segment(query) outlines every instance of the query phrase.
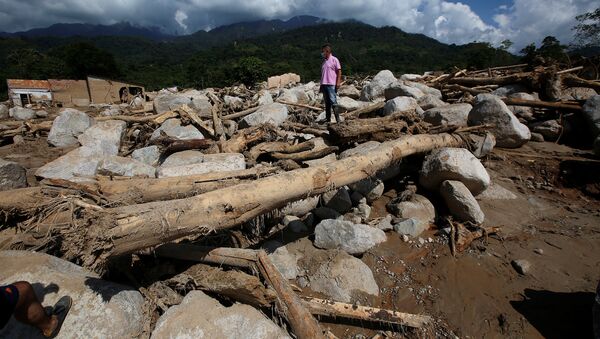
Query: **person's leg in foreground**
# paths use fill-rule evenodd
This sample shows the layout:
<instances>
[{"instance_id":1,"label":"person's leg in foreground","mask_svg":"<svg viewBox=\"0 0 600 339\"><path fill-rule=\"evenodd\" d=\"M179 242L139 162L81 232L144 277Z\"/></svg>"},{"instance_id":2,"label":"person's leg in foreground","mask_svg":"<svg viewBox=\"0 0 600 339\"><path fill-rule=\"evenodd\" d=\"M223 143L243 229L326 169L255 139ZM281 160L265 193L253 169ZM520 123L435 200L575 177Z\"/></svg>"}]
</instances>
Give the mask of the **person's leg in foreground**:
<instances>
[{"instance_id":1,"label":"person's leg in foreground","mask_svg":"<svg viewBox=\"0 0 600 339\"><path fill-rule=\"evenodd\" d=\"M58 333L66 315L70 308L72 301L70 297L66 296L61 298L54 307L51 315L46 314L45 310L39 301L30 283L22 281L9 285L0 287L0 313L0 327L4 327L12 314L17 321L33 326L39 329L45 337L54 337Z\"/></svg>"}]
</instances>

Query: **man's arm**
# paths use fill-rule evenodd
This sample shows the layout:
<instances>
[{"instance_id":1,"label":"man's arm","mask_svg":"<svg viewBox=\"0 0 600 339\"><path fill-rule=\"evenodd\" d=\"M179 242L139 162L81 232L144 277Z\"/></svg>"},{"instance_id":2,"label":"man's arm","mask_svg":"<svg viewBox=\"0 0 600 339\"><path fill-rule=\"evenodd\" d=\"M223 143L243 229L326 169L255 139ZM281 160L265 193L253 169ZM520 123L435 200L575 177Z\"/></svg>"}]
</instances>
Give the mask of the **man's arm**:
<instances>
[{"instance_id":1,"label":"man's arm","mask_svg":"<svg viewBox=\"0 0 600 339\"><path fill-rule=\"evenodd\" d=\"M338 69L337 71L336 84L336 88L339 88L341 83L341 78L342 74L341 69Z\"/></svg>"}]
</instances>

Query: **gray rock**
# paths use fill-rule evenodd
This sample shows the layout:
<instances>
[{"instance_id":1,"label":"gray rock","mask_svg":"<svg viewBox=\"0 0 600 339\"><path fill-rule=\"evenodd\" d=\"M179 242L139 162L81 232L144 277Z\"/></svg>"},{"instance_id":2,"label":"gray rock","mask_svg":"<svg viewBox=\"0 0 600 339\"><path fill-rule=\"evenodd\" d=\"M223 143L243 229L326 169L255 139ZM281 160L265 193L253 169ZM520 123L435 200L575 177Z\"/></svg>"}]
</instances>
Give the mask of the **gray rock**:
<instances>
[{"instance_id":1,"label":"gray rock","mask_svg":"<svg viewBox=\"0 0 600 339\"><path fill-rule=\"evenodd\" d=\"M522 259L517 259L519 260L514 260L510 263L516 271L520 274L522 275L526 275L530 272L531 268L531 264L528 260Z\"/></svg>"},{"instance_id":2,"label":"gray rock","mask_svg":"<svg viewBox=\"0 0 600 339\"><path fill-rule=\"evenodd\" d=\"M187 151L179 152L171 155L165 160L158 170L158 177L171 177L202 174L213 172L218 172L242 170L246 168L245 158L242 153L236 153L203 154L198 151L189 150Z\"/></svg>"},{"instance_id":3,"label":"gray rock","mask_svg":"<svg viewBox=\"0 0 600 339\"><path fill-rule=\"evenodd\" d=\"M122 114L119 108L117 107L111 107L102 111L100 114L104 116L116 116Z\"/></svg>"},{"instance_id":4,"label":"gray rock","mask_svg":"<svg viewBox=\"0 0 600 339\"><path fill-rule=\"evenodd\" d=\"M450 213L460 221L471 222L477 224L483 223L485 216L476 200L466 186L460 181L447 180L443 182L440 188L440 192L445 201Z\"/></svg>"},{"instance_id":5,"label":"gray rock","mask_svg":"<svg viewBox=\"0 0 600 339\"><path fill-rule=\"evenodd\" d=\"M600 133L600 95L596 95L587 100L584 105L582 111L584 118L588 124L589 128L592 133L592 137L596 138Z\"/></svg>"},{"instance_id":6,"label":"gray rock","mask_svg":"<svg viewBox=\"0 0 600 339\"><path fill-rule=\"evenodd\" d=\"M491 133L486 131L484 135L470 134L469 137L473 142L472 152L474 156L480 159L490 154L495 146L496 144L496 140L495 136Z\"/></svg>"},{"instance_id":7,"label":"gray rock","mask_svg":"<svg viewBox=\"0 0 600 339\"><path fill-rule=\"evenodd\" d=\"M272 104L273 102L273 100L271 94L266 90L261 90L256 96L258 105L265 105Z\"/></svg>"},{"instance_id":8,"label":"gray rock","mask_svg":"<svg viewBox=\"0 0 600 339\"><path fill-rule=\"evenodd\" d=\"M473 107L467 103L460 103L444 106L431 108L424 112L423 116L423 120L435 126L448 125L463 126L467 126L467 121L469 113Z\"/></svg>"},{"instance_id":9,"label":"gray rock","mask_svg":"<svg viewBox=\"0 0 600 339\"><path fill-rule=\"evenodd\" d=\"M224 95L223 100L225 105L230 108L237 111L243 108L244 101L240 98L227 95Z\"/></svg>"},{"instance_id":10,"label":"gray rock","mask_svg":"<svg viewBox=\"0 0 600 339\"><path fill-rule=\"evenodd\" d=\"M161 126L152 133L150 140L155 140L161 136L161 131L165 133L169 137L181 140L204 139L203 135L197 128L192 125L182 126L180 119L166 119Z\"/></svg>"},{"instance_id":11,"label":"gray rock","mask_svg":"<svg viewBox=\"0 0 600 339\"><path fill-rule=\"evenodd\" d=\"M305 215L317 207L320 200L320 196L316 196L310 197L292 202L288 203L285 207L280 210L283 215L292 215L296 216L301 217Z\"/></svg>"},{"instance_id":12,"label":"gray rock","mask_svg":"<svg viewBox=\"0 0 600 339\"><path fill-rule=\"evenodd\" d=\"M539 133L532 132L530 141L535 142L543 142L545 141L543 135Z\"/></svg>"},{"instance_id":13,"label":"gray rock","mask_svg":"<svg viewBox=\"0 0 600 339\"><path fill-rule=\"evenodd\" d=\"M73 300L73 304L57 338L128 338L137 337L141 334L143 327L143 308L144 300L141 294L135 289L108 281L102 280L95 274L67 261L46 254L27 251L1 251L0 256L0 265L2 269L2 276L0 280L2 285L24 280L32 283L34 290L44 306L53 306L62 296L69 295ZM41 338L38 328L18 322L12 316L10 320L0 332L0 337L7 338ZM57 290L50 286L58 286Z\"/></svg>"},{"instance_id":14,"label":"gray rock","mask_svg":"<svg viewBox=\"0 0 600 339\"><path fill-rule=\"evenodd\" d=\"M528 142L531 136L529 129L516 118L514 114L510 111L506 105L499 97L488 94L481 94L476 97L475 104L468 116L468 124L471 126L486 124L492 124L496 126L489 130L496 136L497 146L507 148L517 148Z\"/></svg>"},{"instance_id":15,"label":"gray rock","mask_svg":"<svg viewBox=\"0 0 600 339\"><path fill-rule=\"evenodd\" d=\"M525 118L523 119L529 120L533 118L533 108L525 106L511 106L513 105L507 107L518 117ZM509 98L524 100L528 100L530 101L537 100L533 95L526 93L514 93L509 95Z\"/></svg>"},{"instance_id":16,"label":"gray rock","mask_svg":"<svg viewBox=\"0 0 600 339\"><path fill-rule=\"evenodd\" d=\"M591 88L581 87L570 87L563 90L562 93L563 95L562 100L587 100L594 96L598 94L595 90Z\"/></svg>"},{"instance_id":17,"label":"gray rock","mask_svg":"<svg viewBox=\"0 0 600 339\"><path fill-rule=\"evenodd\" d=\"M383 181L377 178L367 178L352 184L349 186L352 191L360 193L361 195L365 197L368 203L371 203L377 199L382 196L385 188Z\"/></svg>"},{"instance_id":18,"label":"gray rock","mask_svg":"<svg viewBox=\"0 0 600 339\"><path fill-rule=\"evenodd\" d=\"M386 206L389 212L400 218L413 218L425 224L434 223L436 214L435 212L435 208L431 202L425 197L415 193L410 200L402 201L397 198L390 201Z\"/></svg>"},{"instance_id":19,"label":"gray rock","mask_svg":"<svg viewBox=\"0 0 600 339\"><path fill-rule=\"evenodd\" d=\"M279 103L271 103L273 104L264 105L260 106L257 111L245 117L240 121L239 126L240 128L244 128L269 123L278 126L282 124L288 117L288 111L287 106Z\"/></svg>"},{"instance_id":20,"label":"gray rock","mask_svg":"<svg viewBox=\"0 0 600 339\"><path fill-rule=\"evenodd\" d=\"M508 97L512 94L523 92L528 92L528 88L520 84L510 84L512 85L508 85L500 87L493 91L492 94L496 96L503 97Z\"/></svg>"},{"instance_id":21,"label":"gray rock","mask_svg":"<svg viewBox=\"0 0 600 339\"><path fill-rule=\"evenodd\" d=\"M327 219L320 222L315 229L315 237L314 246L326 249L340 249L352 254L361 254L380 243L386 241L385 233L379 229L366 225L353 223L348 221Z\"/></svg>"},{"instance_id":22,"label":"gray rock","mask_svg":"<svg viewBox=\"0 0 600 339\"><path fill-rule=\"evenodd\" d=\"M97 173L101 175L132 177L143 177L156 178L156 169L152 166L130 158L115 156L106 156L99 162Z\"/></svg>"},{"instance_id":23,"label":"gray rock","mask_svg":"<svg viewBox=\"0 0 600 339\"><path fill-rule=\"evenodd\" d=\"M98 122L86 130L82 134L78 136L78 140L82 146L86 147L101 155L116 155L118 154L122 139L126 130L126 122L119 120L110 120L106 121L102 121Z\"/></svg>"},{"instance_id":24,"label":"gray rock","mask_svg":"<svg viewBox=\"0 0 600 339\"><path fill-rule=\"evenodd\" d=\"M303 233L308 231L308 228L306 224L299 218L296 216L288 215L283 218L282 223L285 226L290 230L295 233Z\"/></svg>"},{"instance_id":25,"label":"gray rock","mask_svg":"<svg viewBox=\"0 0 600 339\"><path fill-rule=\"evenodd\" d=\"M370 82L363 87L361 92L360 99L362 101L373 101L374 99L382 97L386 88L394 82L396 81L396 79L392 72L388 70L382 70L374 76L371 82Z\"/></svg>"},{"instance_id":26,"label":"gray rock","mask_svg":"<svg viewBox=\"0 0 600 339\"><path fill-rule=\"evenodd\" d=\"M24 137L21 135L15 135L13 138L13 144L17 145L20 144L24 143L25 141Z\"/></svg>"},{"instance_id":27,"label":"gray rock","mask_svg":"<svg viewBox=\"0 0 600 339\"><path fill-rule=\"evenodd\" d=\"M6 119L10 117L9 113L9 109L7 105L3 104L0 104L0 119Z\"/></svg>"},{"instance_id":28,"label":"gray rock","mask_svg":"<svg viewBox=\"0 0 600 339\"><path fill-rule=\"evenodd\" d=\"M96 175L99 163L104 157L85 147L80 147L72 151L39 168L35 173L37 177L53 179L61 179L78 182L79 181L90 181Z\"/></svg>"},{"instance_id":29,"label":"gray rock","mask_svg":"<svg viewBox=\"0 0 600 339\"><path fill-rule=\"evenodd\" d=\"M364 222L369 219L372 210L370 206L367 203L367 202L366 198L364 198L360 200L358 205L356 206L358 207L353 208L353 213L361 218L363 222Z\"/></svg>"},{"instance_id":30,"label":"gray rock","mask_svg":"<svg viewBox=\"0 0 600 339\"><path fill-rule=\"evenodd\" d=\"M346 188L342 187L342 188L324 193L322 196L323 205L336 211L342 214L345 213L351 209L353 205L348 191Z\"/></svg>"},{"instance_id":31,"label":"gray rock","mask_svg":"<svg viewBox=\"0 0 600 339\"><path fill-rule=\"evenodd\" d=\"M342 251L336 251L334 256L321 264L314 274L309 275L310 287L313 291L321 293L336 301L349 303L356 299L363 293L375 296L379 296L379 288L373 276L371 269L360 260Z\"/></svg>"},{"instance_id":32,"label":"gray rock","mask_svg":"<svg viewBox=\"0 0 600 339\"><path fill-rule=\"evenodd\" d=\"M430 94L426 94L426 95L418 99L418 103L420 107L424 110L428 110L432 108L447 106L450 105L436 96Z\"/></svg>"},{"instance_id":33,"label":"gray rock","mask_svg":"<svg viewBox=\"0 0 600 339\"><path fill-rule=\"evenodd\" d=\"M157 165L161 153L159 147L155 145L145 147L138 149L134 150L131 155L133 159L151 166Z\"/></svg>"},{"instance_id":34,"label":"gray rock","mask_svg":"<svg viewBox=\"0 0 600 339\"><path fill-rule=\"evenodd\" d=\"M384 231L392 230L393 229L392 220L392 215L388 214L386 216L380 219L376 226L378 228Z\"/></svg>"},{"instance_id":35,"label":"gray rock","mask_svg":"<svg viewBox=\"0 0 600 339\"><path fill-rule=\"evenodd\" d=\"M279 100L290 103L298 103L298 98L295 92L290 89L285 88L280 90L279 96L276 98Z\"/></svg>"},{"instance_id":36,"label":"gray rock","mask_svg":"<svg viewBox=\"0 0 600 339\"><path fill-rule=\"evenodd\" d=\"M274 265L281 274L285 279L296 279L299 270L297 263L297 257L289 252L285 246L280 246L268 255Z\"/></svg>"},{"instance_id":37,"label":"gray rock","mask_svg":"<svg viewBox=\"0 0 600 339\"><path fill-rule=\"evenodd\" d=\"M281 329L254 307L244 304L236 303L228 307L224 306L217 300L210 297L199 290L188 292L180 305L170 307L158 320L151 336L152 339L191 338L212 338L235 339L241 338L252 339L271 339L290 338ZM200 309L203 316L197 316Z\"/></svg>"},{"instance_id":38,"label":"gray rock","mask_svg":"<svg viewBox=\"0 0 600 339\"><path fill-rule=\"evenodd\" d=\"M155 98L153 104L155 112L159 114L177 109L184 105L186 105L193 109L202 117L211 117L212 105L204 92L193 90L189 90L184 92L174 93L167 92L161 94Z\"/></svg>"},{"instance_id":39,"label":"gray rock","mask_svg":"<svg viewBox=\"0 0 600 339\"><path fill-rule=\"evenodd\" d=\"M9 109L9 116L17 120L28 120L33 119L37 116L36 115L35 111L29 108L19 107L20 106L16 106L14 107Z\"/></svg>"},{"instance_id":40,"label":"gray rock","mask_svg":"<svg viewBox=\"0 0 600 339\"><path fill-rule=\"evenodd\" d=\"M411 81L404 81L404 82L407 86L419 89L422 92L426 95L430 95L435 97L441 100L443 96L440 90L436 89L437 88L430 87L423 83Z\"/></svg>"},{"instance_id":41,"label":"gray rock","mask_svg":"<svg viewBox=\"0 0 600 339\"><path fill-rule=\"evenodd\" d=\"M490 185L490 177L486 170L479 160L471 153L467 150L462 148L442 148L433 151L425 158L420 173L419 181L422 186L432 191L436 191L441 183L446 180L457 180L463 182L475 196L483 191Z\"/></svg>"},{"instance_id":42,"label":"gray rock","mask_svg":"<svg viewBox=\"0 0 600 339\"><path fill-rule=\"evenodd\" d=\"M421 234L428 228L428 224L420 220L413 218L405 218L397 223L393 225L393 229L399 234L413 237L417 237Z\"/></svg>"},{"instance_id":43,"label":"gray rock","mask_svg":"<svg viewBox=\"0 0 600 339\"><path fill-rule=\"evenodd\" d=\"M344 85L340 87L338 91L338 95L341 97L348 97L354 99L359 99L360 97L361 92L353 85Z\"/></svg>"},{"instance_id":44,"label":"gray rock","mask_svg":"<svg viewBox=\"0 0 600 339\"><path fill-rule=\"evenodd\" d=\"M48 112L44 110L38 110L36 111L35 112L36 118L44 118L48 117Z\"/></svg>"},{"instance_id":45,"label":"gray rock","mask_svg":"<svg viewBox=\"0 0 600 339\"><path fill-rule=\"evenodd\" d=\"M343 96L338 98L337 102L337 106L335 106L335 108L338 112L342 113L347 111L351 111L359 109L361 107L361 103L349 97L345 97Z\"/></svg>"},{"instance_id":46,"label":"gray rock","mask_svg":"<svg viewBox=\"0 0 600 339\"><path fill-rule=\"evenodd\" d=\"M387 87L384 91L384 96L387 101L391 100L398 97L410 97L415 99L419 99L426 95L420 89L406 85L404 81L395 81Z\"/></svg>"},{"instance_id":47,"label":"gray rock","mask_svg":"<svg viewBox=\"0 0 600 339\"><path fill-rule=\"evenodd\" d=\"M75 109L68 108L62 110L57 118L54 120L47 139L49 144L58 147L66 147L79 145L77 137L90 127L94 122L94 120L84 113Z\"/></svg>"},{"instance_id":48,"label":"gray rock","mask_svg":"<svg viewBox=\"0 0 600 339\"><path fill-rule=\"evenodd\" d=\"M404 74L399 77L400 80L411 81L415 81L419 80L423 78L423 75L415 74Z\"/></svg>"},{"instance_id":49,"label":"gray rock","mask_svg":"<svg viewBox=\"0 0 600 339\"><path fill-rule=\"evenodd\" d=\"M0 159L0 191L10 190L13 189L27 187L27 182L26 169L22 166L17 163Z\"/></svg>"},{"instance_id":50,"label":"gray rock","mask_svg":"<svg viewBox=\"0 0 600 339\"><path fill-rule=\"evenodd\" d=\"M405 96L398 96L386 102L383 110L385 116L392 115L390 114L401 112L412 111L414 110L418 115L422 115L423 111L416 100L414 98Z\"/></svg>"},{"instance_id":51,"label":"gray rock","mask_svg":"<svg viewBox=\"0 0 600 339\"><path fill-rule=\"evenodd\" d=\"M334 210L330 208L324 207L318 207L313 210L314 215L316 216L318 220L320 220L337 219L341 217L341 214Z\"/></svg>"},{"instance_id":52,"label":"gray rock","mask_svg":"<svg viewBox=\"0 0 600 339\"><path fill-rule=\"evenodd\" d=\"M556 120L549 120L532 125L533 132L541 134L545 140L550 141L554 141L558 139L562 131L562 127L560 123Z\"/></svg>"}]
</instances>

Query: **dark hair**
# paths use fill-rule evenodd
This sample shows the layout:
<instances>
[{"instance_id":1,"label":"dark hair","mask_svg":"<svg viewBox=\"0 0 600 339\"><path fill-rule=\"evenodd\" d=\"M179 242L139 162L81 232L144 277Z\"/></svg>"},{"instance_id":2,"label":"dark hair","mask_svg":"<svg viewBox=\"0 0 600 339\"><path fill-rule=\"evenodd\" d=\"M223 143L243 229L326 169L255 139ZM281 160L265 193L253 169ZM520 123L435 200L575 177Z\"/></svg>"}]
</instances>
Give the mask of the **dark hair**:
<instances>
[{"instance_id":1,"label":"dark hair","mask_svg":"<svg viewBox=\"0 0 600 339\"><path fill-rule=\"evenodd\" d=\"M331 52L332 50L332 49L331 45L327 43L327 44L322 45L322 48L320 49L326 49Z\"/></svg>"}]
</instances>

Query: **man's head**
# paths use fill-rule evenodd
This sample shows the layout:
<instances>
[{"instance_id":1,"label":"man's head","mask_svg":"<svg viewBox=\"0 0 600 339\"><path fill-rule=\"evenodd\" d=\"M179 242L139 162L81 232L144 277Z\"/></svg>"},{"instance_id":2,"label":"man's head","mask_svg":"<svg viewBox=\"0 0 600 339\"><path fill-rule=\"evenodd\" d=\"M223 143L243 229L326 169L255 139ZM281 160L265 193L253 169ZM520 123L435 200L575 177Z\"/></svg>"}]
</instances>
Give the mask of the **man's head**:
<instances>
[{"instance_id":1,"label":"man's head","mask_svg":"<svg viewBox=\"0 0 600 339\"><path fill-rule=\"evenodd\" d=\"M332 50L331 45L327 44L324 44L322 47L322 55L326 60L332 54Z\"/></svg>"}]
</instances>

